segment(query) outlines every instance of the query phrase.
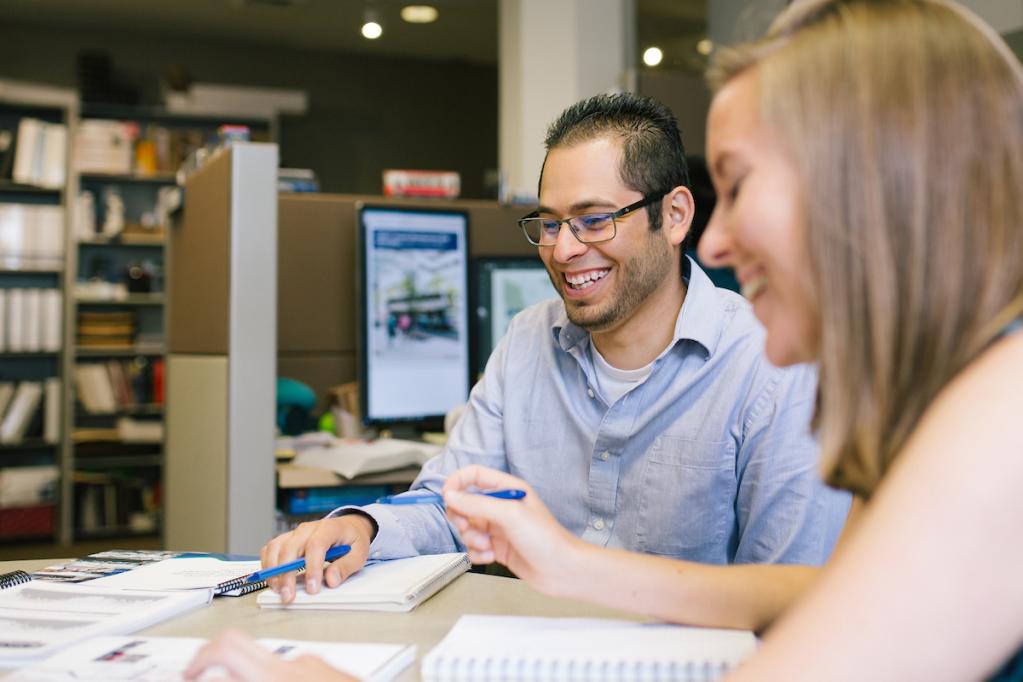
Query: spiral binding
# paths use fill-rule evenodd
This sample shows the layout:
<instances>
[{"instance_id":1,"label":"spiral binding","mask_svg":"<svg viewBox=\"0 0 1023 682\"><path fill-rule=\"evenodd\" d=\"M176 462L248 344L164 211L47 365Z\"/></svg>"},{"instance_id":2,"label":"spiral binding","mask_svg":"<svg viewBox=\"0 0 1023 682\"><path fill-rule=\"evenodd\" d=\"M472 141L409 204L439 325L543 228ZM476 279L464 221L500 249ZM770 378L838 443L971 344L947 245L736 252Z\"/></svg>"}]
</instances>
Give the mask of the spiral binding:
<instances>
[{"instance_id":1,"label":"spiral binding","mask_svg":"<svg viewBox=\"0 0 1023 682\"><path fill-rule=\"evenodd\" d=\"M267 586L266 581L251 582L247 582L248 576L243 576L238 578L220 583L214 588L214 594L218 596L240 596L260 590Z\"/></svg>"},{"instance_id":2,"label":"spiral binding","mask_svg":"<svg viewBox=\"0 0 1023 682\"><path fill-rule=\"evenodd\" d=\"M24 571L20 570L17 570L9 573L0 574L0 589L4 589L16 586L31 581L31 575Z\"/></svg>"},{"instance_id":3,"label":"spiral binding","mask_svg":"<svg viewBox=\"0 0 1023 682\"><path fill-rule=\"evenodd\" d=\"M730 666L726 661L707 660L703 661L653 660L648 661L610 656L606 658L576 659L523 656L514 658L506 657L451 656L423 661L422 676L428 682L465 682L490 681L513 682L521 681L568 682L583 681L640 680L652 682L705 682L717 679L729 670Z\"/></svg>"}]
</instances>

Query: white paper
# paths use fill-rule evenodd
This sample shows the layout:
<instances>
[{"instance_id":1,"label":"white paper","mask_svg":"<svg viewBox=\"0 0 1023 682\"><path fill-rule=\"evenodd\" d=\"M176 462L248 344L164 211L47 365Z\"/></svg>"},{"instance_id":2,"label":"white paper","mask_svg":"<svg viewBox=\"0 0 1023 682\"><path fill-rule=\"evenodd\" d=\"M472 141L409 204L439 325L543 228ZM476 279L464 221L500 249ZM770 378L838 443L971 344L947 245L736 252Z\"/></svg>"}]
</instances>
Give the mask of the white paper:
<instances>
[{"instance_id":1,"label":"white paper","mask_svg":"<svg viewBox=\"0 0 1023 682\"><path fill-rule=\"evenodd\" d=\"M292 463L297 465L330 470L348 478L370 473L397 469L408 466L420 466L441 451L441 446L425 443L395 439L379 439L371 442L351 441L337 441L330 445L315 446L299 451Z\"/></svg>"},{"instance_id":2,"label":"white paper","mask_svg":"<svg viewBox=\"0 0 1023 682\"><path fill-rule=\"evenodd\" d=\"M221 583L251 574L261 568L260 560L240 561L227 561L214 557L179 557L165 560L142 566L129 571L93 580L92 584L123 589L158 590L183 590L215 587Z\"/></svg>"},{"instance_id":3,"label":"white paper","mask_svg":"<svg viewBox=\"0 0 1023 682\"><path fill-rule=\"evenodd\" d=\"M112 680L133 680L139 682L166 682L183 679L181 674L205 640L193 638L145 637L99 637L81 643L49 659L12 673L4 682L104 682ZM333 666L368 682L388 682L415 660L415 647L396 644L362 644L263 639L258 643L289 660L307 653L317 655ZM201 679L224 679L215 671L209 671Z\"/></svg>"},{"instance_id":4,"label":"white paper","mask_svg":"<svg viewBox=\"0 0 1023 682\"><path fill-rule=\"evenodd\" d=\"M0 666L20 665L50 654L75 642L97 635L130 633L207 603L213 598L210 589L184 592L147 592L112 589L79 584L75 585L32 581L0 591Z\"/></svg>"}]
</instances>

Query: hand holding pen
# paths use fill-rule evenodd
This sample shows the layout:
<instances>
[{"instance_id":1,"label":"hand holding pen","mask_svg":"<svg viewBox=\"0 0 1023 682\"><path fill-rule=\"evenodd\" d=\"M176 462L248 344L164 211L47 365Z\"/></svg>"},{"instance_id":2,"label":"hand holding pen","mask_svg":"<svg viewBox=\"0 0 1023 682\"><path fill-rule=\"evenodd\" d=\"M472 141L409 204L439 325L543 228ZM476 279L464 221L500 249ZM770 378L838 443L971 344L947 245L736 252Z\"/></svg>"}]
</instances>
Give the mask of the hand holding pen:
<instances>
[{"instance_id":1,"label":"hand holding pen","mask_svg":"<svg viewBox=\"0 0 1023 682\"><path fill-rule=\"evenodd\" d=\"M368 556L369 546L376 531L375 523L367 516L356 512L301 524L293 530L271 540L261 549L261 561L264 569L271 569L301 560L305 560L304 589L311 594L316 594L323 583L334 588L364 566ZM282 603L290 603L294 598L296 587L296 572L289 571L272 576L268 580L268 585L281 597ZM331 562L326 561L327 550L340 545L350 546L348 552Z\"/></svg>"},{"instance_id":2,"label":"hand holding pen","mask_svg":"<svg viewBox=\"0 0 1023 682\"><path fill-rule=\"evenodd\" d=\"M560 525L526 482L509 474L473 464L450 474L442 490L447 516L467 547L473 564L500 562L544 592L556 581L571 574L576 558L585 552L586 545ZM484 495L470 493L478 490L513 489L524 493L519 502L512 504Z\"/></svg>"}]
</instances>

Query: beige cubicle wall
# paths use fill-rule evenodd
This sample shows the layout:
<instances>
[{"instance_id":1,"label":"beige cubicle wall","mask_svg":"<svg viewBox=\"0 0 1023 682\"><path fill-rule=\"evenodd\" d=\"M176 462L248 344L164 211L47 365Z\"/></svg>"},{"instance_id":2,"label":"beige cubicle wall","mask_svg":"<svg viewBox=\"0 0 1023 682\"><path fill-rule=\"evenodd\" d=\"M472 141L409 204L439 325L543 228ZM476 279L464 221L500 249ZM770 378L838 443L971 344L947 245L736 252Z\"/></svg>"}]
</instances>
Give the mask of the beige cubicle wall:
<instances>
[{"instance_id":1,"label":"beige cubicle wall","mask_svg":"<svg viewBox=\"0 0 1023 682\"><path fill-rule=\"evenodd\" d=\"M322 401L327 388L356 379L358 315L356 256L356 205L360 202L376 205L459 209L469 213L469 256L536 256L536 249L526 242L515 221L530 209L519 206L504 206L488 201L442 201L406 200L375 196L295 193L280 195L278 203L278 302L277 319L278 375L299 380L312 387Z\"/></svg>"},{"instance_id":2,"label":"beige cubicle wall","mask_svg":"<svg viewBox=\"0 0 1023 682\"><path fill-rule=\"evenodd\" d=\"M273 535L275 486L273 450L275 407L274 388L276 268L276 190L278 151L274 144L239 143L216 153L187 179L184 209L170 232L168 294L168 347L166 376L165 545L176 549L253 554Z\"/></svg>"}]
</instances>

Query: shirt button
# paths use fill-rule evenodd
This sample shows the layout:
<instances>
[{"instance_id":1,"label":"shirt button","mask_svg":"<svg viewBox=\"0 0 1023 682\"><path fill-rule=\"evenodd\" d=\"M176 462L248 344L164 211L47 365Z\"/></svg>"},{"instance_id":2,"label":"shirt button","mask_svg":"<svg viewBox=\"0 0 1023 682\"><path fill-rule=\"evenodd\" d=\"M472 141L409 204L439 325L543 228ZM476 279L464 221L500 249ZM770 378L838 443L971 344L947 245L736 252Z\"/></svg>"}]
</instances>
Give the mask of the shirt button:
<instances>
[{"instance_id":1,"label":"shirt button","mask_svg":"<svg viewBox=\"0 0 1023 682\"><path fill-rule=\"evenodd\" d=\"M591 389L593 388L588 388L587 390L587 394L589 398L593 399L595 395L593 390Z\"/></svg>"},{"instance_id":2,"label":"shirt button","mask_svg":"<svg viewBox=\"0 0 1023 682\"><path fill-rule=\"evenodd\" d=\"M375 559L379 559L380 555L380 551L376 551L372 553L372 558Z\"/></svg>"},{"instance_id":3,"label":"shirt button","mask_svg":"<svg viewBox=\"0 0 1023 682\"><path fill-rule=\"evenodd\" d=\"M601 530L605 527L605 523L602 519L598 519L593 523L593 527L597 530Z\"/></svg>"},{"instance_id":4,"label":"shirt button","mask_svg":"<svg viewBox=\"0 0 1023 682\"><path fill-rule=\"evenodd\" d=\"M606 450L602 452L599 455L600 460L604 461L608 460L610 455L609 451Z\"/></svg>"}]
</instances>

